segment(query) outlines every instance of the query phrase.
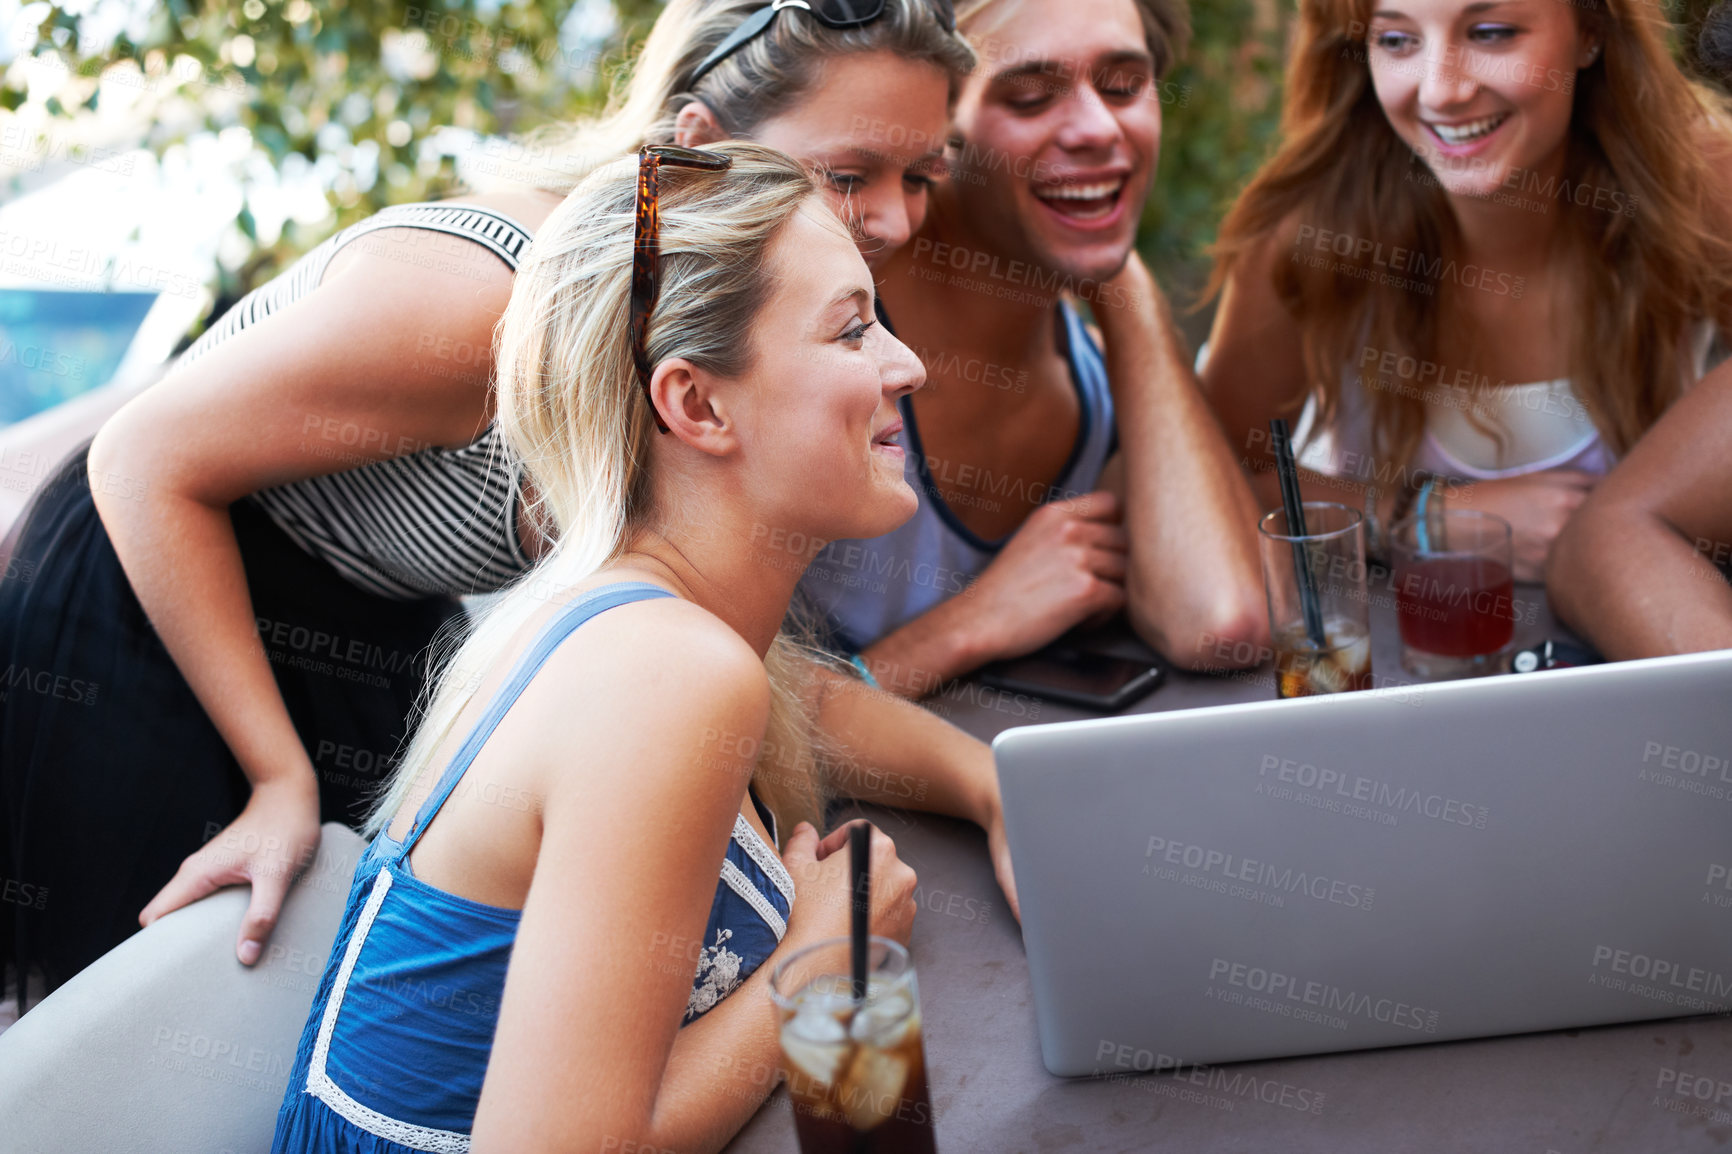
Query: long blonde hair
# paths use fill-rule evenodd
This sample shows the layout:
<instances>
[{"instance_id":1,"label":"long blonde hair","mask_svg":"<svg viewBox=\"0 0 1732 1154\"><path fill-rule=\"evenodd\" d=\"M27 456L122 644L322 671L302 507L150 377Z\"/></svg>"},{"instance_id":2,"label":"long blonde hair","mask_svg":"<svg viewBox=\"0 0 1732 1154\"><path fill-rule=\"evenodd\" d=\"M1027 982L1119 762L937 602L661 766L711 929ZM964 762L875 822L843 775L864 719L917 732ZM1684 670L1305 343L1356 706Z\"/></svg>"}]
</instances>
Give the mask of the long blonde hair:
<instances>
[{"instance_id":1,"label":"long blonde hair","mask_svg":"<svg viewBox=\"0 0 1732 1154\"><path fill-rule=\"evenodd\" d=\"M1665 410L1692 376L1691 327L1707 319L1732 332L1732 218L1707 145L1732 148L1724 99L1683 74L1670 55L1661 6L1642 0L1574 0L1577 19L1603 45L1600 60L1577 73L1562 189L1597 189L1616 210L1574 206L1562 195L1559 237L1565 316L1572 318L1568 362L1572 389L1613 451L1622 454ZM1410 267L1454 268L1461 246L1451 204L1436 180L1414 175L1424 165L1390 126L1373 87L1364 42L1373 0L1300 0L1301 20L1287 68L1279 151L1262 167L1222 222L1211 296L1289 221L1416 256ZM1327 421L1339 405L1343 371L1362 347L1396 351L1424 363L1438 363L1438 297L1380 282L1374 266L1357 249L1318 268L1298 260L1277 260L1273 288L1299 326L1308 391L1315 391ZM1392 462L1409 463L1424 431L1429 389L1367 389L1376 451Z\"/></svg>"},{"instance_id":2,"label":"long blonde hair","mask_svg":"<svg viewBox=\"0 0 1732 1154\"><path fill-rule=\"evenodd\" d=\"M826 58L870 51L888 51L903 59L930 63L946 74L951 101L975 63L975 55L961 35L943 30L928 0L887 0L884 14L867 24L847 29L830 29L800 10L781 13L762 34L718 63L693 86L690 80L701 62L753 13L770 0L668 0L623 83L617 85L604 114L590 122L546 127L528 135L532 155L549 158L534 177L539 186L564 193L595 165L649 143L672 143L676 116L689 102L702 101L732 137L748 137L759 124L783 111L821 83Z\"/></svg>"},{"instance_id":3,"label":"long blonde hair","mask_svg":"<svg viewBox=\"0 0 1732 1154\"><path fill-rule=\"evenodd\" d=\"M534 514L557 530L551 550L484 612L470 635L442 662L407 748L366 828L371 834L387 827L448 738L460 716L526 623L547 603L619 558L639 530L655 521L648 466L654 422L632 366L628 330L637 165L635 156L598 169L573 191L539 230L516 280L497 336L497 420L505 441L534 481ZM720 376L735 377L750 369L752 323L770 292L765 257L777 233L818 190L811 176L783 154L761 146L732 141L717 147L734 158L722 174L665 166L660 173L660 294L646 339L652 365L678 355ZM824 796L815 767L804 695L812 664L803 647L784 630L764 658L772 689L771 718L753 783L784 829L801 819L820 823Z\"/></svg>"}]
</instances>

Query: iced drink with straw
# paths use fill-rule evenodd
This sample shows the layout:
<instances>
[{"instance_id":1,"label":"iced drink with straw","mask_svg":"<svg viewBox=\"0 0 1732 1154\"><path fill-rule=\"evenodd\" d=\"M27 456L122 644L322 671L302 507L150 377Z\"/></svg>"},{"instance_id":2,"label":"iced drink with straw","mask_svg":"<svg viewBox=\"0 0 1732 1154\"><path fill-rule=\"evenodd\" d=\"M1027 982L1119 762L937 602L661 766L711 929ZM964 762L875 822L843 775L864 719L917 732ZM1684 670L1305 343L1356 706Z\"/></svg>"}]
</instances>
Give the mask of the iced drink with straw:
<instances>
[{"instance_id":1,"label":"iced drink with straw","mask_svg":"<svg viewBox=\"0 0 1732 1154\"><path fill-rule=\"evenodd\" d=\"M1361 690L1372 688L1370 635L1361 624L1345 618L1333 617L1325 620L1325 644L1321 647L1313 646L1302 625L1292 625L1275 633L1273 639L1277 680L1277 698L1284 699Z\"/></svg>"},{"instance_id":2,"label":"iced drink with straw","mask_svg":"<svg viewBox=\"0 0 1732 1154\"><path fill-rule=\"evenodd\" d=\"M851 935L824 940L795 953L772 970L769 992L780 1016L779 1035L783 1069L795 1111L797 1134L804 1154L936 1154L933 1117L927 1087L917 987L906 949L895 941L870 935L870 827L862 821L850 828Z\"/></svg>"},{"instance_id":3,"label":"iced drink with straw","mask_svg":"<svg viewBox=\"0 0 1732 1154\"><path fill-rule=\"evenodd\" d=\"M1259 523L1259 544L1276 666L1276 694L1280 699L1362 690L1373 686L1363 519L1359 512L1336 502L1302 502L1285 420L1270 422L1283 501L1282 507L1266 514Z\"/></svg>"},{"instance_id":4,"label":"iced drink with straw","mask_svg":"<svg viewBox=\"0 0 1732 1154\"><path fill-rule=\"evenodd\" d=\"M849 967L850 938L831 938L795 953L771 973L771 996L779 1016L782 1066L793 1105L801 1154L936 1154L934 1119L929 1098L915 975L905 948L888 938L871 937L868 950L868 975L864 996L856 1002Z\"/></svg>"}]
</instances>

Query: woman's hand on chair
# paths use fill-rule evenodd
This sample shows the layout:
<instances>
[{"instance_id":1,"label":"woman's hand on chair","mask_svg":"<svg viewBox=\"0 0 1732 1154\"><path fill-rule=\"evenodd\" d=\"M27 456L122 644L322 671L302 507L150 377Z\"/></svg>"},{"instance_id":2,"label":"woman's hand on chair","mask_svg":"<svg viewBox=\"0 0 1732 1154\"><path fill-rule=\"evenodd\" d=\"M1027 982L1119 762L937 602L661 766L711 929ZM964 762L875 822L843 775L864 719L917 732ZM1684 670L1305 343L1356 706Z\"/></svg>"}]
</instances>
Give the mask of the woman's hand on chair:
<instances>
[{"instance_id":1,"label":"woman's hand on chair","mask_svg":"<svg viewBox=\"0 0 1732 1154\"><path fill-rule=\"evenodd\" d=\"M241 815L182 863L175 875L138 916L144 926L225 886L251 884L251 901L240 926L235 955L246 966L257 963L278 919L287 893L296 876L313 861L320 841L319 802L316 782L310 773L301 777L258 783Z\"/></svg>"}]
</instances>

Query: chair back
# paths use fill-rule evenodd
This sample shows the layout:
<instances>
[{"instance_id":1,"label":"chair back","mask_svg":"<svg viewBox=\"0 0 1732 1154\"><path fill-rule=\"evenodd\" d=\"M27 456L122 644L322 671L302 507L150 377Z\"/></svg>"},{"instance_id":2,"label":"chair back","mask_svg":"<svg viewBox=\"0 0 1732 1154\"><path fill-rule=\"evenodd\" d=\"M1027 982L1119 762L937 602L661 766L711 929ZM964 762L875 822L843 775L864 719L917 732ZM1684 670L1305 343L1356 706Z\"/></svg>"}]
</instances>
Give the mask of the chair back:
<instances>
[{"instance_id":1,"label":"chair back","mask_svg":"<svg viewBox=\"0 0 1732 1154\"><path fill-rule=\"evenodd\" d=\"M251 1154L268 1151L302 1030L342 917L352 874L366 843L358 834L336 822L324 824L318 858L293 887L261 961L249 969L235 960L234 943L250 897L245 886L224 889L152 923L76 975L0 1034L0 1109L7 1151L106 1154L121 1151L173 1154Z\"/></svg>"}]
</instances>

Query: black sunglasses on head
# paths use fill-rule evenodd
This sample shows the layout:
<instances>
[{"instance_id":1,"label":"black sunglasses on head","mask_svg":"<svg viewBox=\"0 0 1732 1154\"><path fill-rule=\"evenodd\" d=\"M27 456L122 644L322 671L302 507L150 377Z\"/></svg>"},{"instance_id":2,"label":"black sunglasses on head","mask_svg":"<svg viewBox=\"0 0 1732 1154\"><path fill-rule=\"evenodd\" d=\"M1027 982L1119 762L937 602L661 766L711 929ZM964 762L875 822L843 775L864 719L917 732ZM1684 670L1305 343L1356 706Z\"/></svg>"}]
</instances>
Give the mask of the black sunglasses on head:
<instances>
[{"instance_id":1,"label":"black sunglasses on head","mask_svg":"<svg viewBox=\"0 0 1732 1154\"><path fill-rule=\"evenodd\" d=\"M713 68L731 54L763 33L782 9L792 7L804 9L821 24L832 29L844 29L862 26L881 18L889 0L774 0L771 4L756 11L708 55L698 67L686 87L690 91ZM955 20L952 0L927 0L946 33L955 33Z\"/></svg>"}]
</instances>

